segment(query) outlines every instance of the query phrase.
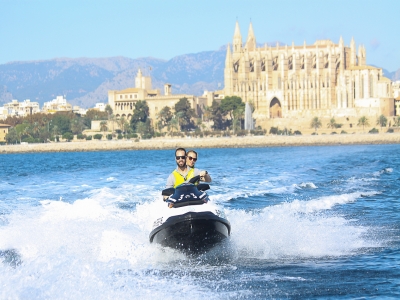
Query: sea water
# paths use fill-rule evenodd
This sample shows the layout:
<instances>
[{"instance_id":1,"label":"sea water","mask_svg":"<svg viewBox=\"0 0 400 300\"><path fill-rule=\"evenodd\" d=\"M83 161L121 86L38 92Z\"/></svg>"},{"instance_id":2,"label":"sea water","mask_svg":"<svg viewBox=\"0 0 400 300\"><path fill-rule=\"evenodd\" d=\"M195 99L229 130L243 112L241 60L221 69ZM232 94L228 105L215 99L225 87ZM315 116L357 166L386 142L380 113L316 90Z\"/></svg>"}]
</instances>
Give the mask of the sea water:
<instances>
[{"instance_id":1,"label":"sea water","mask_svg":"<svg viewBox=\"0 0 400 300\"><path fill-rule=\"evenodd\" d=\"M394 298L400 297L400 195L400 145L362 145L358 146L287 147L234 149L199 149L199 159L196 166L209 172L213 180L209 193L211 201L224 210L232 226L231 238L208 253L193 257L149 243L149 235L155 217L164 204L160 194L168 175L175 168L174 150L22 154L0 155L0 299L259 299Z\"/></svg>"}]
</instances>

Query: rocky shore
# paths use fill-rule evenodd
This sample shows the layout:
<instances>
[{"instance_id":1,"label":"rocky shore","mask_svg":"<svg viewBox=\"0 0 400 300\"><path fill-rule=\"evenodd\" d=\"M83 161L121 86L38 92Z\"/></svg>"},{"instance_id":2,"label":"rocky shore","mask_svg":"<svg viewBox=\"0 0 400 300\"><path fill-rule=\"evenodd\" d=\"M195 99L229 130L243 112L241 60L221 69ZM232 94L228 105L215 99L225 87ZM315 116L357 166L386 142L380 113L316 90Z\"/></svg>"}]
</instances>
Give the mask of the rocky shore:
<instances>
[{"instance_id":1,"label":"rocky shore","mask_svg":"<svg viewBox=\"0 0 400 300\"><path fill-rule=\"evenodd\" d=\"M330 145L380 144L396 144L400 143L400 133L383 133L381 134L353 134L319 135L285 136L268 135L264 136L228 137L190 138L158 138L147 140L133 141L135 140L91 141L57 142L41 144L7 145L0 146L0 154L17 153L56 152L108 151L123 150L174 149L178 147L193 148L234 148L257 147L301 146Z\"/></svg>"}]
</instances>

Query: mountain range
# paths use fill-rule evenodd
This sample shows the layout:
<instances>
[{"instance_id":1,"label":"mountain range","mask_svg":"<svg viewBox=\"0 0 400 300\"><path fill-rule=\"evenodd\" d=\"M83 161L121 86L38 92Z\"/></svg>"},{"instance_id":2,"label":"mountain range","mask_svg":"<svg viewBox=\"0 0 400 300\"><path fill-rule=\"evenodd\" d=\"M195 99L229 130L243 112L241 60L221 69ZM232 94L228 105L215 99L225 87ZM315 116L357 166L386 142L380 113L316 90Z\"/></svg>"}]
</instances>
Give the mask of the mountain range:
<instances>
[{"instance_id":1,"label":"mountain range","mask_svg":"<svg viewBox=\"0 0 400 300\"><path fill-rule=\"evenodd\" d=\"M92 107L98 102L107 103L108 90L119 90L134 87L134 81L139 67L145 76L151 75L153 88L158 88L162 90L165 83L171 83L173 94L184 93L198 95L203 94L204 90L217 90L223 88L226 45L217 50L177 56L169 60L164 60L150 57L133 59L124 57L98 58L58 58L49 60L35 61L12 62L0 65L0 105L15 99L22 101L26 99L37 102L42 106L44 102L50 101L60 95L64 95L69 103L87 108ZM400 68L395 72L390 72L383 70L385 76L393 80L400 80Z\"/></svg>"}]
</instances>

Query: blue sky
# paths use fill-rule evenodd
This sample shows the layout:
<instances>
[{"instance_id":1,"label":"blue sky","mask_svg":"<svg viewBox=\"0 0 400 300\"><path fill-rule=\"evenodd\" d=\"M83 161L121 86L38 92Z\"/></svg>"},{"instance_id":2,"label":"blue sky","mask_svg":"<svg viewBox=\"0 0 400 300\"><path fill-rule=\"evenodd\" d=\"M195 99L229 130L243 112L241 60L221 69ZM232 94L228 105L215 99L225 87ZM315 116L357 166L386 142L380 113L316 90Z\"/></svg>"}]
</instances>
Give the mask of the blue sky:
<instances>
[{"instance_id":1,"label":"blue sky","mask_svg":"<svg viewBox=\"0 0 400 300\"><path fill-rule=\"evenodd\" d=\"M314 43L317 39L330 39L337 44L341 35L348 46L353 36L357 45L364 44L367 51L367 63L393 71L400 69L400 40L398 32L400 1L394 0L369 1L347 0L292 1L286 0L265 1L249 0L186 0L142 1L102 0L67 0L0 0L0 64L13 61L43 60L61 57L77 58L82 57L105 57L122 56L133 58L150 56L167 60L178 55L218 49L223 45L232 42L235 22L239 21L242 35L245 42L250 21L252 21L257 41L261 43L277 41L288 44L302 45L305 39L308 44Z\"/></svg>"}]
</instances>

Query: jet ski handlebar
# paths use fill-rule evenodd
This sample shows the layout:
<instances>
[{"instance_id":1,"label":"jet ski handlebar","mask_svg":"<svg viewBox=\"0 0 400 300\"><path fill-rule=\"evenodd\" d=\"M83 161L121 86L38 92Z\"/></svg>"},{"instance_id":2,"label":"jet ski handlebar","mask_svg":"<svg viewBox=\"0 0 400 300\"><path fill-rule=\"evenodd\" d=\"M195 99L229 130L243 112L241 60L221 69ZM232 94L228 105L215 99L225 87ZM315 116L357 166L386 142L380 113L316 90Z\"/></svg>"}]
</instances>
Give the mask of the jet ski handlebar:
<instances>
[{"instance_id":1,"label":"jet ski handlebar","mask_svg":"<svg viewBox=\"0 0 400 300\"><path fill-rule=\"evenodd\" d=\"M174 194L175 192L175 188L171 187L173 188L169 188L162 190L162 196L170 196ZM196 186L199 191L205 191L210 189L210 188L209 184L205 183L201 183L197 185ZM193 179L196 177L192 178Z\"/></svg>"},{"instance_id":2,"label":"jet ski handlebar","mask_svg":"<svg viewBox=\"0 0 400 300\"><path fill-rule=\"evenodd\" d=\"M198 176L195 176L189 180L189 183L195 184L195 183L200 181L200 175L196 175Z\"/></svg>"}]
</instances>

